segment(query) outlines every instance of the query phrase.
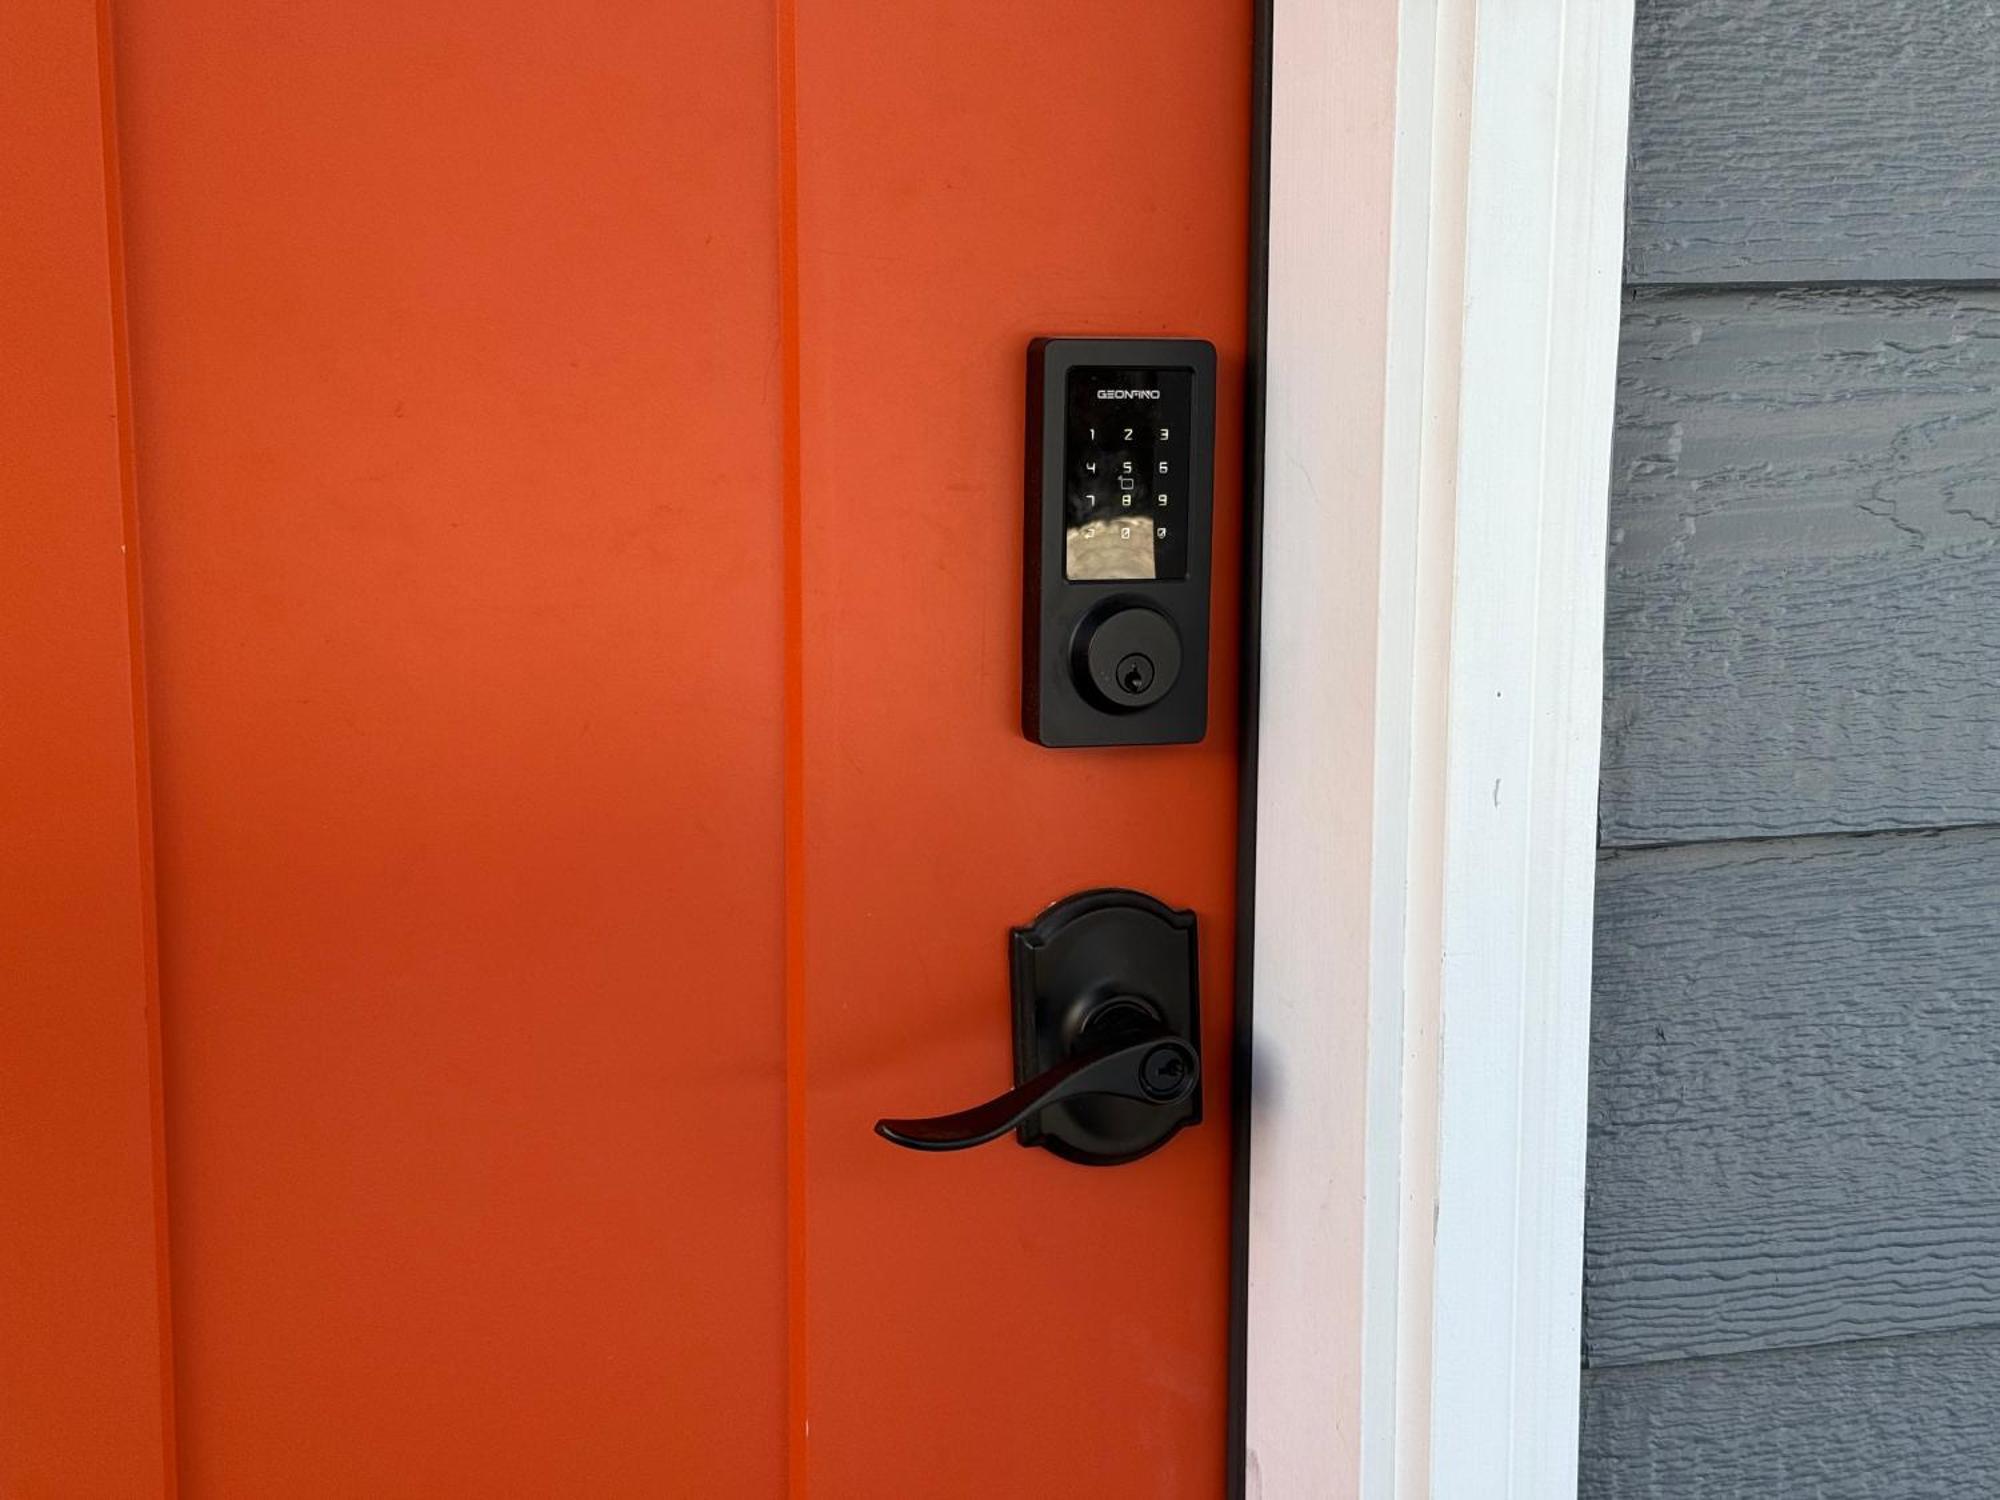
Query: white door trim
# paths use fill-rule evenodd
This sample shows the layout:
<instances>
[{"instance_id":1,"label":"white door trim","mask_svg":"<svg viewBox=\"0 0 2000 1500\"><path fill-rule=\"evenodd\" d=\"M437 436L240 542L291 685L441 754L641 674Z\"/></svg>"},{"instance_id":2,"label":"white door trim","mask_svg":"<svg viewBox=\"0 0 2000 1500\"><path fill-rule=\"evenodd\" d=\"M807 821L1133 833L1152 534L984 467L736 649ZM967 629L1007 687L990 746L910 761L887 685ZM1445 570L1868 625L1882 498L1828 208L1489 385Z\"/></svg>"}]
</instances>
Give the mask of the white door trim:
<instances>
[{"instance_id":1,"label":"white door trim","mask_svg":"<svg viewBox=\"0 0 2000 1500\"><path fill-rule=\"evenodd\" d=\"M1603 551L1618 317L1633 0L1275 0L1263 583L1245 1431L1248 1494L1556 1498L1575 1493L1589 992L1602 649Z\"/></svg>"}]
</instances>

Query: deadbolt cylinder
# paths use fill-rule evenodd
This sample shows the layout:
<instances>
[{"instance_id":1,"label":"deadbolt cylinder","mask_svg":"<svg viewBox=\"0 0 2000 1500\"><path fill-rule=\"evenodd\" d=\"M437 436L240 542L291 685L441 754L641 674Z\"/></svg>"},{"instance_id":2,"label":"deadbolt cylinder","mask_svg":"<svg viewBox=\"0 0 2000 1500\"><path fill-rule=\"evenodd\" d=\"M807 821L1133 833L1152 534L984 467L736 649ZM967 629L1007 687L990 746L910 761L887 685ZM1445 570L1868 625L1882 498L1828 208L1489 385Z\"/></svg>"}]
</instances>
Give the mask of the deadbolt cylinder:
<instances>
[{"instance_id":1,"label":"deadbolt cylinder","mask_svg":"<svg viewBox=\"0 0 2000 1500\"><path fill-rule=\"evenodd\" d=\"M1071 665L1082 694L1100 707L1117 713L1142 710L1164 698L1177 681L1182 665L1181 641L1172 619L1145 604L1113 601L1086 618L1078 628Z\"/></svg>"}]
</instances>

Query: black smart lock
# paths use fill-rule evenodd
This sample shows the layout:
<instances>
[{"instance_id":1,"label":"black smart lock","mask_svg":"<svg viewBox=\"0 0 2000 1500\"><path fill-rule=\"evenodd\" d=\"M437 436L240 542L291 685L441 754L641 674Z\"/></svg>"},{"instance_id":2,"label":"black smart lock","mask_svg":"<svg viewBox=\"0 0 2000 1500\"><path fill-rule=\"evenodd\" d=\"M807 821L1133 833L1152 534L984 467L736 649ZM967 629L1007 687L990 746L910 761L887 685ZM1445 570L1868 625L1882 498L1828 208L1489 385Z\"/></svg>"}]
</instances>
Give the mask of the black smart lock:
<instances>
[{"instance_id":1,"label":"black smart lock","mask_svg":"<svg viewBox=\"0 0 2000 1500\"><path fill-rule=\"evenodd\" d=\"M1050 747L1193 743L1206 732L1216 353L1203 340L1042 338L1030 345L1027 406L1023 728L1029 738Z\"/></svg>"}]
</instances>

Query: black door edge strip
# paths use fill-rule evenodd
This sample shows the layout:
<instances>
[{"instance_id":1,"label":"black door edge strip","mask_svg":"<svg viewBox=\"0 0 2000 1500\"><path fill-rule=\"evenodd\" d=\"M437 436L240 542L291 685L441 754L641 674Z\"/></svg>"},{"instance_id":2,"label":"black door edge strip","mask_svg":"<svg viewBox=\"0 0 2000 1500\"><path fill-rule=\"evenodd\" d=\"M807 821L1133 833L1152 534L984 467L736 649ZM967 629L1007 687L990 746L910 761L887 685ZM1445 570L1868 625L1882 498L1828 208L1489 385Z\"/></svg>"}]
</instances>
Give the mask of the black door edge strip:
<instances>
[{"instance_id":1,"label":"black door edge strip","mask_svg":"<svg viewBox=\"0 0 2000 1500\"><path fill-rule=\"evenodd\" d=\"M1261 641L1261 608L1264 506L1264 439L1267 375L1273 0L1253 0L1253 20L1246 347L1243 425L1242 564L1240 609L1239 768L1234 1011L1231 1052L1231 1202L1226 1497L1237 1500L1246 1498L1247 1323L1253 1080L1253 974Z\"/></svg>"}]
</instances>

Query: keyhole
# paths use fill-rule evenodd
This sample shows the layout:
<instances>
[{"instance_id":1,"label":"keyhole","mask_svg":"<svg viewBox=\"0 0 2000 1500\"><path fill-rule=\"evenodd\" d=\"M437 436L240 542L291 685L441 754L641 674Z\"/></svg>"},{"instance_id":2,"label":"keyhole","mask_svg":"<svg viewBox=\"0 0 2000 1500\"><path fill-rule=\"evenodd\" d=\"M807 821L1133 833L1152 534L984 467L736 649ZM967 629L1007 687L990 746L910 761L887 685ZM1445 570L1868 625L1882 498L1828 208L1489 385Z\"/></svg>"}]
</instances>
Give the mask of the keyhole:
<instances>
[{"instance_id":1,"label":"keyhole","mask_svg":"<svg viewBox=\"0 0 2000 1500\"><path fill-rule=\"evenodd\" d=\"M1133 695L1143 694L1151 685L1154 677L1154 667L1150 659L1143 654L1133 653L1122 658L1115 669L1115 679L1122 690Z\"/></svg>"},{"instance_id":2,"label":"keyhole","mask_svg":"<svg viewBox=\"0 0 2000 1500\"><path fill-rule=\"evenodd\" d=\"M1153 1098L1164 1101L1175 1101L1188 1092L1189 1069L1185 1058L1176 1048L1160 1047L1145 1056L1141 1068L1142 1086Z\"/></svg>"}]
</instances>

